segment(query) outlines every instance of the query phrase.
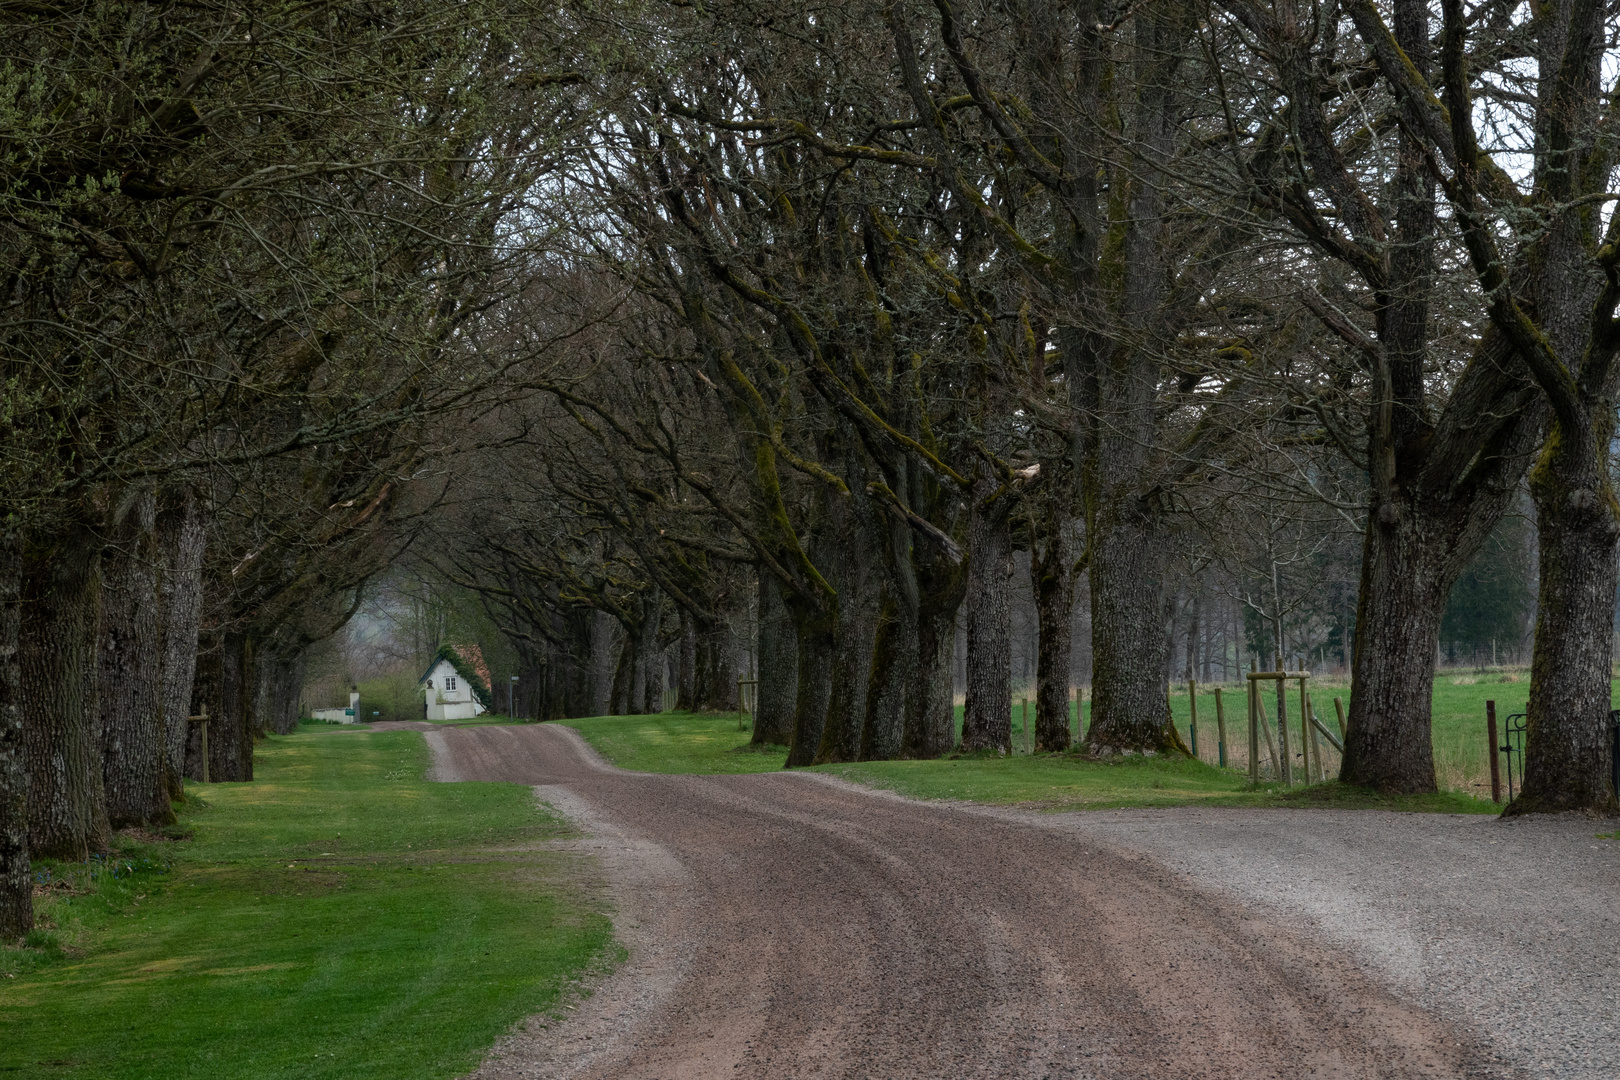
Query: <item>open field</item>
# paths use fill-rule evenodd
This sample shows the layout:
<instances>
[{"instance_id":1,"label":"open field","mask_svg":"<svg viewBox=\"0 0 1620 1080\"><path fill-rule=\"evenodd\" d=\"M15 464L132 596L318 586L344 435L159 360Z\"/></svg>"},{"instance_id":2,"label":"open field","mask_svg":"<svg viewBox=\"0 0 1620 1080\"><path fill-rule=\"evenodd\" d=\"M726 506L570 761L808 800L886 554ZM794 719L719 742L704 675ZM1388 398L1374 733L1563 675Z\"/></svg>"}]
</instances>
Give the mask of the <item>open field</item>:
<instances>
[{"instance_id":1,"label":"open field","mask_svg":"<svg viewBox=\"0 0 1620 1080\"><path fill-rule=\"evenodd\" d=\"M1016 755L1006 757L983 755L931 761L870 762L816 767L820 771L914 797L1005 804L1036 804L1049 809L1174 806L1178 805L1327 806L1475 813L1494 813L1494 804L1459 792L1426 797L1389 799L1333 782L1286 789L1271 785L1253 791L1240 771L1187 760L1133 758L1108 762L1089 761L1074 755ZM726 774L772 772L784 767L786 747L755 750L747 746L748 732L738 730L736 716L665 713L631 717L602 717L569 721L601 755L623 768L654 773Z\"/></svg>"},{"instance_id":2,"label":"open field","mask_svg":"<svg viewBox=\"0 0 1620 1080\"><path fill-rule=\"evenodd\" d=\"M582 970L611 956L610 922L582 886L581 856L547 848L570 831L520 784L425 782L428 751L419 733L377 733L320 724L258 746L254 783L193 786L177 831L191 840L122 837L115 858L91 866L40 863L37 874L54 884L40 896L41 922L28 949L0 949L0 1075L103 1078L438 1078L463 1074L514 1023L555 1004Z\"/></svg>"}]
</instances>

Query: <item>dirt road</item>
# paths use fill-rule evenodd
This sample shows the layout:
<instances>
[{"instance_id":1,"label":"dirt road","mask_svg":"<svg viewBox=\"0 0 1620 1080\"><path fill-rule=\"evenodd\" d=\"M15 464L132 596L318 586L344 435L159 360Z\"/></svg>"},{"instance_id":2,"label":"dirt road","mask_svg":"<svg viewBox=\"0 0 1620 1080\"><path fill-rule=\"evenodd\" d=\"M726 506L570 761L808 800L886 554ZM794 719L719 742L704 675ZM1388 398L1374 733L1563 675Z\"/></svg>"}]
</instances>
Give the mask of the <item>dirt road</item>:
<instances>
[{"instance_id":1,"label":"dirt road","mask_svg":"<svg viewBox=\"0 0 1620 1080\"><path fill-rule=\"evenodd\" d=\"M478 1073L488 1077L574 1077L670 1080L725 1077L818 1078L1094 1077L1099 1078L1409 1078L1501 1075L1466 1033L1393 997L1340 951L1301 938L1232 899L1198 889L1160 863L1100 839L961 809L902 801L795 774L704 777L640 775L607 768L568 728L539 725L430 730L440 778L528 783L586 827L616 884L617 921L631 948L631 960L560 1026L511 1040Z\"/></svg>"}]
</instances>

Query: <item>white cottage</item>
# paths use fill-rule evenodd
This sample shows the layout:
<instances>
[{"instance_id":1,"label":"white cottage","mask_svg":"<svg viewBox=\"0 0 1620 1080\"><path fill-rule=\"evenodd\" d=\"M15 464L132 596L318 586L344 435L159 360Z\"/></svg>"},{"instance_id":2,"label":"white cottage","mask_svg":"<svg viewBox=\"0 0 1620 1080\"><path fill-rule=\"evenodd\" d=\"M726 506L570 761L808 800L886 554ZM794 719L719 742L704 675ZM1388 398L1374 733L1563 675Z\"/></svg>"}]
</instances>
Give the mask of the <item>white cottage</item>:
<instances>
[{"instance_id":1,"label":"white cottage","mask_svg":"<svg viewBox=\"0 0 1620 1080\"><path fill-rule=\"evenodd\" d=\"M487 711L466 675L445 651L441 652L419 681L425 697L425 718L430 721L438 721L473 718Z\"/></svg>"}]
</instances>

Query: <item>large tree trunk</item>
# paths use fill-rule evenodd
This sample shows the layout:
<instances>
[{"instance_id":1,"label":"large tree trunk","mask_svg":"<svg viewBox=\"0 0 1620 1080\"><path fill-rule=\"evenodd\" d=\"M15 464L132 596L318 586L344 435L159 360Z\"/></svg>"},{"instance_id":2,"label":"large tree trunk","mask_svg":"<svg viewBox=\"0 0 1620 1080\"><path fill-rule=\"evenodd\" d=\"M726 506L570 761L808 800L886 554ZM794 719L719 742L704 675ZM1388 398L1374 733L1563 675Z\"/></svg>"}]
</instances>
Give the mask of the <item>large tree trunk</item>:
<instances>
[{"instance_id":1,"label":"large tree trunk","mask_svg":"<svg viewBox=\"0 0 1620 1080\"><path fill-rule=\"evenodd\" d=\"M613 642L616 623L610 614L594 609L589 616L588 628L589 644L589 660L591 676L590 699L587 715L597 716L610 714L613 707L612 693L615 671Z\"/></svg>"},{"instance_id":2,"label":"large tree trunk","mask_svg":"<svg viewBox=\"0 0 1620 1080\"><path fill-rule=\"evenodd\" d=\"M697 635L693 616L682 612L680 638L678 643L677 710L691 712L698 710L697 683Z\"/></svg>"},{"instance_id":3,"label":"large tree trunk","mask_svg":"<svg viewBox=\"0 0 1620 1080\"><path fill-rule=\"evenodd\" d=\"M804 614L789 607L794 614L797 643L797 686L793 735L786 767L810 766L821 743L832 691L833 665L836 640L836 611L826 614Z\"/></svg>"},{"instance_id":4,"label":"large tree trunk","mask_svg":"<svg viewBox=\"0 0 1620 1080\"><path fill-rule=\"evenodd\" d=\"M189 490L177 499L160 506L157 529L164 564L160 602L163 608L163 648L160 703L165 731L165 784L170 798L183 798L182 778L186 775L186 753L203 597L203 563L207 531L198 501Z\"/></svg>"},{"instance_id":5,"label":"large tree trunk","mask_svg":"<svg viewBox=\"0 0 1620 1080\"><path fill-rule=\"evenodd\" d=\"M29 776L29 844L34 855L81 861L106 848L110 835L103 790L97 673L100 590L100 542L88 522L29 539L24 551L19 649L26 754Z\"/></svg>"},{"instance_id":6,"label":"large tree trunk","mask_svg":"<svg viewBox=\"0 0 1620 1080\"><path fill-rule=\"evenodd\" d=\"M1525 748L1524 789L1507 810L1511 814L1580 810L1609 814L1619 809L1609 767L1608 737L1620 507L1611 479L1620 321L1614 319L1620 288L1613 259L1620 226L1611 221L1606 232L1600 214L1583 206L1584 199L1608 187L1614 161L1612 135L1603 135L1603 124L1613 125L1612 98L1604 88L1605 47L1613 32L1611 7L1567 2L1546 5L1538 18L1535 45L1540 76L1537 122L1537 204L1551 211L1527 253L1535 297L1534 314L1556 359L1537 363L1534 354L1520 357L1537 375L1553 406L1553 424L1530 479L1539 529L1539 588ZM1606 95L1612 115L1603 117Z\"/></svg>"},{"instance_id":7,"label":"large tree trunk","mask_svg":"<svg viewBox=\"0 0 1620 1080\"><path fill-rule=\"evenodd\" d=\"M755 745L787 745L792 738L797 686L797 639L793 624L782 598L780 581L766 569L758 572L758 659L756 712L751 742Z\"/></svg>"},{"instance_id":8,"label":"large tree trunk","mask_svg":"<svg viewBox=\"0 0 1620 1080\"><path fill-rule=\"evenodd\" d=\"M1074 589L1074 545L1067 511L1069 500L1059 499L1049 519L1044 522L1051 536L1031 539L1030 574L1038 621L1036 751L1059 752L1068 750L1071 740L1069 712ZM1060 476L1052 482L1067 481Z\"/></svg>"},{"instance_id":9,"label":"large tree trunk","mask_svg":"<svg viewBox=\"0 0 1620 1080\"><path fill-rule=\"evenodd\" d=\"M638 679L633 690L640 713L649 714L661 712L664 677L664 657L659 643L662 613L662 594L654 589L644 602L643 618L639 630L636 650Z\"/></svg>"},{"instance_id":10,"label":"large tree trunk","mask_svg":"<svg viewBox=\"0 0 1620 1080\"><path fill-rule=\"evenodd\" d=\"M1341 777L1346 782L1390 792L1415 793L1436 790L1430 718L1439 623L1457 570L1439 533L1446 523L1410 506L1402 513L1386 512L1384 521L1373 519L1364 537L1361 595L1357 613L1351 702Z\"/></svg>"},{"instance_id":11,"label":"large tree trunk","mask_svg":"<svg viewBox=\"0 0 1620 1080\"><path fill-rule=\"evenodd\" d=\"M911 678L912 686L908 693L906 721L902 739L901 757L931 760L949 753L955 742L953 665L957 615L966 591L966 572L961 568L953 568L950 575L928 575L921 580L925 586L933 579L934 587L925 589L917 620L918 630L917 665Z\"/></svg>"},{"instance_id":12,"label":"large tree trunk","mask_svg":"<svg viewBox=\"0 0 1620 1080\"><path fill-rule=\"evenodd\" d=\"M1007 506L985 504L998 485L994 478L980 477L974 484L968 529L968 557L966 595L967 670L963 728L960 747L962 751L994 750L1000 753L1011 753L1011 613L1012 543Z\"/></svg>"},{"instance_id":13,"label":"large tree trunk","mask_svg":"<svg viewBox=\"0 0 1620 1080\"><path fill-rule=\"evenodd\" d=\"M263 654L259 662L261 691L260 698L263 703L263 722L268 731L281 735L288 735L296 730L299 717L297 704L301 691L305 661L303 653L289 658L279 654ZM357 717L361 722L367 718Z\"/></svg>"},{"instance_id":14,"label":"large tree trunk","mask_svg":"<svg viewBox=\"0 0 1620 1080\"><path fill-rule=\"evenodd\" d=\"M1620 510L1605 465L1614 427L1612 407L1594 410L1601 418L1592 430L1568 433L1556 424L1529 482L1537 509L1539 544L1539 587L1525 748L1523 790L1507 810L1511 814L1581 810L1612 812L1617 808L1611 777L1608 719L1611 706L1611 664L1617 573L1614 548L1620 535Z\"/></svg>"},{"instance_id":15,"label":"large tree trunk","mask_svg":"<svg viewBox=\"0 0 1620 1080\"><path fill-rule=\"evenodd\" d=\"M919 659L918 623L915 604L890 594L884 596L877 618L867 690L866 713L859 754L860 760L888 760L899 756L911 694L917 689L914 676Z\"/></svg>"},{"instance_id":16,"label":"large tree trunk","mask_svg":"<svg viewBox=\"0 0 1620 1080\"><path fill-rule=\"evenodd\" d=\"M621 644L612 685L610 709L612 715L629 715L634 713L633 695L634 677L636 666L636 635L626 631Z\"/></svg>"},{"instance_id":17,"label":"large tree trunk","mask_svg":"<svg viewBox=\"0 0 1620 1080\"><path fill-rule=\"evenodd\" d=\"M155 532L156 496L150 492L136 497L114 529L109 548L103 556L98 686L102 745L102 769L107 812L111 827L170 823L174 819L164 779L166 740L161 704L163 647L159 579L161 557Z\"/></svg>"},{"instance_id":18,"label":"large tree trunk","mask_svg":"<svg viewBox=\"0 0 1620 1080\"><path fill-rule=\"evenodd\" d=\"M15 940L33 928L31 863L29 859L27 809L28 779L25 759L19 654L21 575L21 539L14 515L4 514L0 516L0 943Z\"/></svg>"},{"instance_id":19,"label":"large tree trunk","mask_svg":"<svg viewBox=\"0 0 1620 1080\"><path fill-rule=\"evenodd\" d=\"M696 709L725 712L736 710L737 679L736 660L729 627L723 622L708 622L694 619L694 665L695 669L694 696Z\"/></svg>"},{"instance_id":20,"label":"large tree trunk","mask_svg":"<svg viewBox=\"0 0 1620 1080\"><path fill-rule=\"evenodd\" d=\"M1167 660L1163 618L1165 565L1162 511L1140 496L1104 502L1095 516L1088 539L1092 614L1093 682L1092 717L1084 743L1088 752L1098 756L1137 752L1188 752L1170 720L1164 680Z\"/></svg>"},{"instance_id":21,"label":"large tree trunk","mask_svg":"<svg viewBox=\"0 0 1620 1080\"><path fill-rule=\"evenodd\" d=\"M859 760L865 724L879 601L878 588L882 543L881 527L875 520L870 500L865 494L864 473L858 462L850 466L851 498L834 502L826 530L830 542L821 545L822 557L817 560L831 572L830 581L839 592L838 623L834 644L831 692L821 739L814 762L818 764Z\"/></svg>"},{"instance_id":22,"label":"large tree trunk","mask_svg":"<svg viewBox=\"0 0 1620 1080\"><path fill-rule=\"evenodd\" d=\"M219 657L216 707L209 709L209 768L211 782L244 782L252 780L253 719L252 714L256 685L253 642L249 635L236 631L225 633Z\"/></svg>"}]
</instances>

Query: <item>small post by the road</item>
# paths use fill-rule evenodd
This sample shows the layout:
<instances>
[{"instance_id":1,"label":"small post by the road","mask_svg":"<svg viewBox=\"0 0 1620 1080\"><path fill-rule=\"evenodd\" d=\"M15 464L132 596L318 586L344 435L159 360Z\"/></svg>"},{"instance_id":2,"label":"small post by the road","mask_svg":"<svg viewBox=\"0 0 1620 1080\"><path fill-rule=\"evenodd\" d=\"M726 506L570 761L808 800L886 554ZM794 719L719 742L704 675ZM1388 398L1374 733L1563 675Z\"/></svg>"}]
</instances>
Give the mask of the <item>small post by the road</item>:
<instances>
[{"instance_id":1,"label":"small post by the road","mask_svg":"<svg viewBox=\"0 0 1620 1080\"><path fill-rule=\"evenodd\" d=\"M1258 692L1258 681L1252 678L1248 682L1249 756L1250 775L1253 786L1258 787L1260 782L1259 767ZM1257 660L1251 660L1251 674L1258 671Z\"/></svg>"},{"instance_id":2,"label":"small post by the road","mask_svg":"<svg viewBox=\"0 0 1620 1080\"><path fill-rule=\"evenodd\" d=\"M1486 706L1487 729L1492 797L1494 803L1501 804L1501 787L1498 732L1495 702L1488 699Z\"/></svg>"},{"instance_id":3,"label":"small post by the road","mask_svg":"<svg viewBox=\"0 0 1620 1080\"><path fill-rule=\"evenodd\" d=\"M202 774L201 782L210 783L208 728L209 718L205 702L202 708L202 714L188 717L188 721L192 723L200 723Z\"/></svg>"},{"instance_id":4,"label":"small post by the road","mask_svg":"<svg viewBox=\"0 0 1620 1080\"><path fill-rule=\"evenodd\" d=\"M1279 732L1280 766L1280 779L1285 787L1293 785L1292 751L1286 713L1286 681L1282 677L1285 669L1283 659L1280 653L1276 655L1278 728Z\"/></svg>"},{"instance_id":5,"label":"small post by the road","mask_svg":"<svg viewBox=\"0 0 1620 1080\"><path fill-rule=\"evenodd\" d=\"M1030 737L1028 711L1029 699L1025 696L1022 700L1022 720L1024 739L1026 746L1026 754L1032 753L1032 748Z\"/></svg>"},{"instance_id":6,"label":"small post by the road","mask_svg":"<svg viewBox=\"0 0 1620 1080\"><path fill-rule=\"evenodd\" d=\"M1316 781L1320 782L1326 780L1321 751L1321 745L1317 734L1312 697L1306 694L1304 710L1308 731L1311 756L1314 766L1314 774ZM1312 772L1308 770L1307 777L1311 776Z\"/></svg>"},{"instance_id":7,"label":"small post by the road","mask_svg":"<svg viewBox=\"0 0 1620 1080\"><path fill-rule=\"evenodd\" d=\"M1198 723L1196 697L1196 680L1188 680L1190 715L1190 737L1192 754L1195 758L1199 758L1198 743Z\"/></svg>"},{"instance_id":8,"label":"small post by the road","mask_svg":"<svg viewBox=\"0 0 1620 1080\"><path fill-rule=\"evenodd\" d=\"M509 679L509 700L508 719L515 719L515 687L519 680L519 676L513 674Z\"/></svg>"},{"instance_id":9,"label":"small post by the road","mask_svg":"<svg viewBox=\"0 0 1620 1080\"><path fill-rule=\"evenodd\" d=\"M1222 690L1218 685L1214 691L1217 722L1218 750L1218 766L1224 769L1227 765L1226 736Z\"/></svg>"},{"instance_id":10,"label":"small post by the road","mask_svg":"<svg viewBox=\"0 0 1620 1080\"><path fill-rule=\"evenodd\" d=\"M1299 684L1301 723L1301 753L1305 782L1309 784L1316 772L1320 771L1320 761L1315 762L1316 767L1313 771L1313 751L1319 749L1314 743L1312 737L1313 733L1310 727L1310 712L1305 679L1301 677Z\"/></svg>"}]
</instances>

